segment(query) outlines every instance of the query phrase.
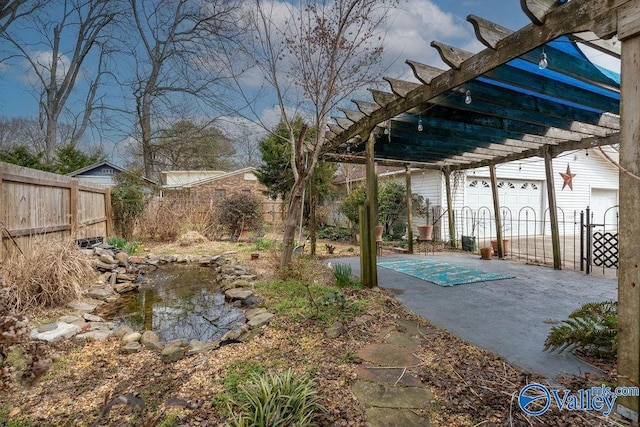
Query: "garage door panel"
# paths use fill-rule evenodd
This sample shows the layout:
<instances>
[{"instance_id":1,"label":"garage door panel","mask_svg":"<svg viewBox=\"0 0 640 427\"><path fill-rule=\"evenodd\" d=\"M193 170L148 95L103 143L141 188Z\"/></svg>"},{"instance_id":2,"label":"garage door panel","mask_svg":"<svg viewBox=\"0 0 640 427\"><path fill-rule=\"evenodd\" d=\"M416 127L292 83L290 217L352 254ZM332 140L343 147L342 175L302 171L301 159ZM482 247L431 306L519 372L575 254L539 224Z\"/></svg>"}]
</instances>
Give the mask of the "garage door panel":
<instances>
[{"instance_id":1,"label":"garage door panel","mask_svg":"<svg viewBox=\"0 0 640 427\"><path fill-rule=\"evenodd\" d=\"M543 186L541 181L523 180L498 180L498 194L501 207L506 209L506 220L511 224L505 224L505 230L512 230L515 234L518 229L531 235L539 233L541 227L536 222L540 223L542 208L542 190ZM466 205L474 211L478 211L483 206L493 211L493 200L489 180L485 178L474 178L468 180L466 187ZM492 234L496 234L493 229Z\"/></svg>"}]
</instances>

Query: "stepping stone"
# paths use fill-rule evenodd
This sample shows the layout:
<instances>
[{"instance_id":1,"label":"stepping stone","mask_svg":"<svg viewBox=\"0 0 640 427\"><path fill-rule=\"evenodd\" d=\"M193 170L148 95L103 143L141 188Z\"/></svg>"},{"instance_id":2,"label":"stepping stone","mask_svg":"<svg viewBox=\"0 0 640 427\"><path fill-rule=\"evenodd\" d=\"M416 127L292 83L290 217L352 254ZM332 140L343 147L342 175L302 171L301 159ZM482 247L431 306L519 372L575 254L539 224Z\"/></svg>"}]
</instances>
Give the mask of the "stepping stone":
<instances>
[{"instance_id":1,"label":"stepping stone","mask_svg":"<svg viewBox=\"0 0 640 427\"><path fill-rule=\"evenodd\" d=\"M424 337L424 335L429 335L437 332L437 330L408 319L398 319L394 321L398 326L400 331L412 336Z\"/></svg>"},{"instance_id":2,"label":"stepping stone","mask_svg":"<svg viewBox=\"0 0 640 427\"><path fill-rule=\"evenodd\" d=\"M423 387L422 382L411 373L406 370L403 375L403 369L399 368L381 368L364 365L358 365L354 370L358 377L363 379L392 385L398 383L398 384L413 387Z\"/></svg>"},{"instance_id":3,"label":"stepping stone","mask_svg":"<svg viewBox=\"0 0 640 427\"><path fill-rule=\"evenodd\" d=\"M401 409L379 408L372 407L365 410L367 421L367 425L371 427L429 427L430 423L428 419L423 418L416 414L412 410L406 409Z\"/></svg>"},{"instance_id":4,"label":"stepping stone","mask_svg":"<svg viewBox=\"0 0 640 427\"><path fill-rule=\"evenodd\" d=\"M424 388L388 385L366 381L358 381L353 385L352 390L355 395L361 403L368 407L420 409L426 407L433 398L432 393Z\"/></svg>"},{"instance_id":5,"label":"stepping stone","mask_svg":"<svg viewBox=\"0 0 640 427\"><path fill-rule=\"evenodd\" d=\"M382 366L401 367L407 367L416 365L420 363L420 360L405 348L390 344L370 344L358 351L357 356L361 359L367 362Z\"/></svg>"},{"instance_id":6,"label":"stepping stone","mask_svg":"<svg viewBox=\"0 0 640 427\"><path fill-rule=\"evenodd\" d=\"M419 339L410 337L410 336L404 333L395 331L388 334L385 340L385 344L392 344L404 348L410 352L414 352L418 349L419 345Z\"/></svg>"}]
</instances>

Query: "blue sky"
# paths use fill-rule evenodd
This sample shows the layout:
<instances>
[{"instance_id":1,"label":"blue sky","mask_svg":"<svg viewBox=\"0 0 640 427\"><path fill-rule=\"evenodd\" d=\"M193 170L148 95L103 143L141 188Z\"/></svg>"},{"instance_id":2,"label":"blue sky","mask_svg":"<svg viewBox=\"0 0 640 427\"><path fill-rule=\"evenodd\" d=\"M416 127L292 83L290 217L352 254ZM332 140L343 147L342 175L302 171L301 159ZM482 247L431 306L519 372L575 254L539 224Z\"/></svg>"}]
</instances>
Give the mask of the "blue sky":
<instances>
[{"instance_id":1,"label":"blue sky","mask_svg":"<svg viewBox=\"0 0 640 427\"><path fill-rule=\"evenodd\" d=\"M406 58L436 65L439 61L435 50L429 46L431 40L436 39L454 44L460 47L469 48L476 44L471 27L465 20L467 15L473 13L516 30L529 22L521 10L519 0L491 0L463 1L441 0L432 1L420 0L409 0L401 3L402 11L398 11L388 37L387 58L398 62L388 71L398 77L410 70L403 63ZM36 116L38 111L37 101L25 77L27 73L16 61L9 63L0 63L0 115L7 117L22 116Z\"/></svg>"},{"instance_id":2,"label":"blue sky","mask_svg":"<svg viewBox=\"0 0 640 427\"><path fill-rule=\"evenodd\" d=\"M476 39L472 27L465 19L470 14L477 15L513 30L517 30L529 24L529 20L521 9L520 0L401 0L399 8L394 12L386 29L385 44L385 61L388 67L384 75L396 78L413 79L412 70L403 62L408 59L446 69L446 65L442 63L436 50L430 46L431 41L437 40L475 53L484 48ZM28 73L19 60L0 62L0 116L9 117L37 117L38 109L37 100L27 80ZM277 122L272 107L275 103L264 102L263 117L270 117ZM109 94L115 104L119 102L116 98L122 96L122 89L112 88ZM90 61L85 70L90 76L92 70ZM120 125L120 132L129 125L125 123ZM4 49L0 40L0 53ZM115 135L113 143L119 138ZM289 0L271 0L282 2Z\"/></svg>"}]
</instances>

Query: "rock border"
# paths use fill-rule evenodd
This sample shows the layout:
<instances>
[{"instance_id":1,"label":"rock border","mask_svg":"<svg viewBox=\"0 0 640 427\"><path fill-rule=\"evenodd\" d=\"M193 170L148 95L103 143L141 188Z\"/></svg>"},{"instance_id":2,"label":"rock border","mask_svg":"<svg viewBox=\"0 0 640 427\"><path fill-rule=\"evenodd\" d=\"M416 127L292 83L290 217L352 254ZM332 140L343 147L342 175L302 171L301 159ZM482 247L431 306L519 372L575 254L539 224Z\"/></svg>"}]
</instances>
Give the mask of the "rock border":
<instances>
[{"instance_id":1,"label":"rock border","mask_svg":"<svg viewBox=\"0 0 640 427\"><path fill-rule=\"evenodd\" d=\"M62 316L56 322L42 325L32 330L30 335L32 339L52 342L69 339L104 341L113 337L120 339L122 345L120 351L126 354L138 353L143 347L155 352L165 363L173 363L189 355L211 351L232 343L245 342L260 334L263 327L267 325L275 315L259 305L261 301L252 291L257 276L248 273L238 260L236 251L229 251L214 255L162 255L130 256L125 252L106 245L99 245L91 249L82 250L90 259L91 263L98 274L96 281L86 291L83 299L69 302L66 306L73 309L75 314ZM246 323L238 329L228 331L221 339L214 342L203 342L196 340L188 342L184 339L178 339L162 343L154 331L135 331L127 326L120 326L116 328L114 322L108 322L92 313L101 305L115 301L124 293L138 291L142 277L151 270L170 263L194 264L215 269L219 279L219 284L227 302L239 308L244 308Z\"/></svg>"}]
</instances>

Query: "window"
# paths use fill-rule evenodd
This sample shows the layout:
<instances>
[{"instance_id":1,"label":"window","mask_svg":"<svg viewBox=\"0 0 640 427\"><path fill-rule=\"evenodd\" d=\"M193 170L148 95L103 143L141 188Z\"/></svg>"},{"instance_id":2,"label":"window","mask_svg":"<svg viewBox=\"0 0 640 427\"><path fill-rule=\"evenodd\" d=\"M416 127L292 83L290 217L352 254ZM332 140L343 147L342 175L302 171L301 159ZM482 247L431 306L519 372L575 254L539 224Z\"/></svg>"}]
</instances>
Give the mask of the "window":
<instances>
[{"instance_id":1,"label":"window","mask_svg":"<svg viewBox=\"0 0 640 427\"><path fill-rule=\"evenodd\" d=\"M485 188L489 188L490 186L490 184L486 181L483 180L482 182L482 186Z\"/></svg>"},{"instance_id":2,"label":"window","mask_svg":"<svg viewBox=\"0 0 640 427\"><path fill-rule=\"evenodd\" d=\"M529 183L525 183L521 185L521 189L528 189L529 187Z\"/></svg>"},{"instance_id":3,"label":"window","mask_svg":"<svg viewBox=\"0 0 640 427\"><path fill-rule=\"evenodd\" d=\"M478 183L478 182L479 181L475 180L471 182L470 181L469 186L470 188L474 188L477 187Z\"/></svg>"}]
</instances>

